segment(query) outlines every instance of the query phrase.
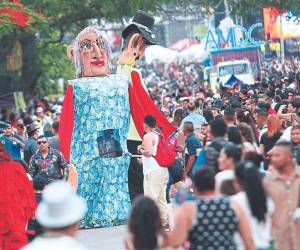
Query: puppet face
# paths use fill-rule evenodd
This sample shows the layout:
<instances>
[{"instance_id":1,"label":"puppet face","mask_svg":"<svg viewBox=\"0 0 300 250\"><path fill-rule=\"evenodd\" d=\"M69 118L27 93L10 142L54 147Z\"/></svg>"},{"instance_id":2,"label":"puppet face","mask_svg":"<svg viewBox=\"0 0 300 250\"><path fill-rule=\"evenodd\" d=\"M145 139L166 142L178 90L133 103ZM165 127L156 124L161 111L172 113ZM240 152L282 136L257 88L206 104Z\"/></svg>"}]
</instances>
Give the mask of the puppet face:
<instances>
[{"instance_id":1,"label":"puppet face","mask_svg":"<svg viewBox=\"0 0 300 250\"><path fill-rule=\"evenodd\" d=\"M142 37L142 34L135 33L130 39L127 46L123 49L119 58L119 63L122 64L126 64L131 66L135 66L138 62L139 58L144 55L146 44L145 46L145 41L143 35Z\"/></svg>"},{"instance_id":2,"label":"puppet face","mask_svg":"<svg viewBox=\"0 0 300 250\"><path fill-rule=\"evenodd\" d=\"M82 67L82 73L84 77L96 76L100 76L108 74L109 70L107 56L107 51L106 51L104 42L102 37L97 36L96 32L88 32L81 35L79 45L80 56L80 60Z\"/></svg>"},{"instance_id":3,"label":"puppet face","mask_svg":"<svg viewBox=\"0 0 300 250\"><path fill-rule=\"evenodd\" d=\"M110 70L111 66L111 51L108 42L97 28L92 26L88 26L79 33L71 45L68 46L67 50L67 54L69 58L73 63L75 67L77 77L95 76L99 76L108 74Z\"/></svg>"}]
</instances>

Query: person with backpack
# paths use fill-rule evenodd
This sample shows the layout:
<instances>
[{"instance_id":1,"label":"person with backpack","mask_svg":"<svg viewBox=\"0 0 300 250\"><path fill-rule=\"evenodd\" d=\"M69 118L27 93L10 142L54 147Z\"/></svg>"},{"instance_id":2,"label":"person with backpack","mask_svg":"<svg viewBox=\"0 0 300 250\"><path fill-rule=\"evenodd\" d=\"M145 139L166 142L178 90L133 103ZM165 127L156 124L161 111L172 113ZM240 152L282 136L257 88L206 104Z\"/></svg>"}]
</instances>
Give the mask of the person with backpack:
<instances>
[{"instance_id":1,"label":"person with backpack","mask_svg":"<svg viewBox=\"0 0 300 250\"><path fill-rule=\"evenodd\" d=\"M138 146L137 150L142 156L143 169L144 179L144 195L149 197L153 199L159 208L162 220L162 224L165 229L169 229L169 222L167 206L166 193L167 184L169 179L169 174L167 166L161 166L155 158L157 154L158 146L160 138L159 134L155 130L156 124L156 120L154 116L149 115L144 118L144 129L145 133L143 137L142 145Z\"/></svg>"}]
</instances>

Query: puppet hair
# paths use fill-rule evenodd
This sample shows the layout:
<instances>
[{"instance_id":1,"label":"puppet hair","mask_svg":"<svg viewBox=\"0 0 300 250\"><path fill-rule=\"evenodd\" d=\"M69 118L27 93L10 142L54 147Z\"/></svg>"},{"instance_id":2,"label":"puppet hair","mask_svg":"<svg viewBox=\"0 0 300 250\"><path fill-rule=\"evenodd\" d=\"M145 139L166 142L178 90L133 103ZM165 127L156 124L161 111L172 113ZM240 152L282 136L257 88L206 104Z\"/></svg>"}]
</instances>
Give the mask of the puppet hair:
<instances>
[{"instance_id":1,"label":"puppet hair","mask_svg":"<svg viewBox=\"0 0 300 250\"><path fill-rule=\"evenodd\" d=\"M110 71L112 69L112 65L111 61L112 53L109 44L107 40L103 35L96 27L92 26L87 26L89 27L84 28L76 37L72 44L73 54L73 59L72 61L75 67L76 73L76 77L82 77L83 73L83 71L82 64L80 58L80 44L82 35L86 33L92 32L96 33L97 37L102 40L107 56L108 66Z\"/></svg>"}]
</instances>

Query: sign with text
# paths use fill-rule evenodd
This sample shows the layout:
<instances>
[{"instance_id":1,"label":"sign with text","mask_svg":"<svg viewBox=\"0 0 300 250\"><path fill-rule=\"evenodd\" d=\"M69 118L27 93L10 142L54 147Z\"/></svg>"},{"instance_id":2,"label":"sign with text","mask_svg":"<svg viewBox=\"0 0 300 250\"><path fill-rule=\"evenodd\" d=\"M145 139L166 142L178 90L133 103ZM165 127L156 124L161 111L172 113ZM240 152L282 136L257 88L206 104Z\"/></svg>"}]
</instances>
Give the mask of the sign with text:
<instances>
[{"instance_id":1,"label":"sign with text","mask_svg":"<svg viewBox=\"0 0 300 250\"><path fill-rule=\"evenodd\" d=\"M228 29L227 36L225 34L225 37L223 33L218 27L214 33L210 30L208 31L207 36L205 47L206 51L208 47L211 49L234 48L238 47L242 47L252 45L258 45L264 42L260 40L257 40L254 36L254 30L259 29L263 27L262 23L258 23L251 25L248 30L244 26L237 25Z\"/></svg>"}]
</instances>

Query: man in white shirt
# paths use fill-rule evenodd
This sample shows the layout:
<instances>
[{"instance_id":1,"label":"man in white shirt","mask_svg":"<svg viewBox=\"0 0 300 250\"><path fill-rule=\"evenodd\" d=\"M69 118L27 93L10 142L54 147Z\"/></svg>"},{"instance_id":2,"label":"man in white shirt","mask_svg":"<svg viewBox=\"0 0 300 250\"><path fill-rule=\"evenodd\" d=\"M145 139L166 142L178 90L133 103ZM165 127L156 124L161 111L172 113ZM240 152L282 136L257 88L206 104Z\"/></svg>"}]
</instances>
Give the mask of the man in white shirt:
<instances>
[{"instance_id":1,"label":"man in white shirt","mask_svg":"<svg viewBox=\"0 0 300 250\"><path fill-rule=\"evenodd\" d=\"M44 133L44 128L46 124L48 124L52 125L53 121L52 121L51 117L45 115L44 110L42 107L38 107L36 110L37 120L37 122L39 126L41 129L39 131L39 135L43 135Z\"/></svg>"},{"instance_id":2,"label":"man in white shirt","mask_svg":"<svg viewBox=\"0 0 300 250\"><path fill-rule=\"evenodd\" d=\"M87 250L87 248L80 243L74 238L77 231L80 220L84 217L87 209L86 203L84 199L76 195L69 184L63 181L55 181L48 185L43 191L42 200L37 208L36 217L37 221L45 228L46 232L40 236L39 236L21 250L51 250L55 249L64 250Z\"/></svg>"},{"instance_id":3,"label":"man in white shirt","mask_svg":"<svg viewBox=\"0 0 300 250\"><path fill-rule=\"evenodd\" d=\"M144 179L144 195L149 197L153 199L156 203L160 210L163 225L166 229L169 227L168 212L167 208L166 191L168 181L169 177L168 169L159 165L153 156L156 155L159 138L158 134L154 130L156 125L156 121L155 117L149 115L145 117L144 122L144 126L145 134L143 138L142 145L138 146L138 152L142 154L143 169Z\"/></svg>"}]
</instances>

